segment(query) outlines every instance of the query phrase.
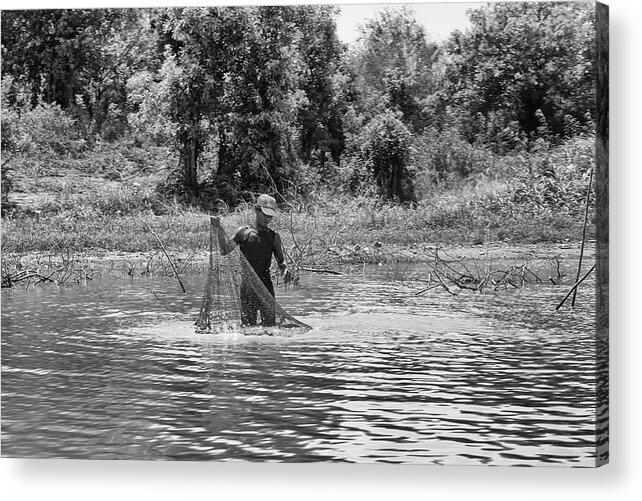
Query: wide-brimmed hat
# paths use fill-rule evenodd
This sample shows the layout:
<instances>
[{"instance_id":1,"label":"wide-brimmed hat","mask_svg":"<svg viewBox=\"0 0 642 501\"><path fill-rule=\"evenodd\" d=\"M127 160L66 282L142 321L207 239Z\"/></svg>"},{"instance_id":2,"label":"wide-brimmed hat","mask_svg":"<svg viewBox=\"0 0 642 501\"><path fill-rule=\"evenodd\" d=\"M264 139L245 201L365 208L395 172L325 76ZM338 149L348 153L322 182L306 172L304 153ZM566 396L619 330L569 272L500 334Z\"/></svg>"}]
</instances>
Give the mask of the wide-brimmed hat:
<instances>
[{"instance_id":1,"label":"wide-brimmed hat","mask_svg":"<svg viewBox=\"0 0 642 501\"><path fill-rule=\"evenodd\" d=\"M278 211L276 202L274 198L265 194L263 194L258 197L256 204L259 208L260 207L263 213L269 216L273 216L274 217L278 215Z\"/></svg>"}]
</instances>

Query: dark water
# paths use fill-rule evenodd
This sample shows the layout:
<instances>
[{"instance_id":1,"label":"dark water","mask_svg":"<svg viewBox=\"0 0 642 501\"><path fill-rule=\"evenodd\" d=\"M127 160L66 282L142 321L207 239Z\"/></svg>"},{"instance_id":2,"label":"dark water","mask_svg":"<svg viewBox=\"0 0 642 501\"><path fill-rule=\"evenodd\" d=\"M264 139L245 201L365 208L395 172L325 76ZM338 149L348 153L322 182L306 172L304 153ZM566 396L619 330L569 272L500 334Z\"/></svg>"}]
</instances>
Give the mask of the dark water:
<instances>
[{"instance_id":1,"label":"dark water","mask_svg":"<svg viewBox=\"0 0 642 501\"><path fill-rule=\"evenodd\" d=\"M301 288L276 291L286 309L314 327L311 332L296 336L195 335L191 325L199 309L203 284L200 276L185 279L188 294L182 295L175 280L96 283L68 288L52 287L2 292L2 457L185 460L324 461L457 464L594 466L596 459L596 377L593 284L582 287L575 310L553 311L567 288L544 285L496 295L459 294L456 298L438 290L416 297L414 288L360 277L304 276Z\"/></svg>"}]
</instances>

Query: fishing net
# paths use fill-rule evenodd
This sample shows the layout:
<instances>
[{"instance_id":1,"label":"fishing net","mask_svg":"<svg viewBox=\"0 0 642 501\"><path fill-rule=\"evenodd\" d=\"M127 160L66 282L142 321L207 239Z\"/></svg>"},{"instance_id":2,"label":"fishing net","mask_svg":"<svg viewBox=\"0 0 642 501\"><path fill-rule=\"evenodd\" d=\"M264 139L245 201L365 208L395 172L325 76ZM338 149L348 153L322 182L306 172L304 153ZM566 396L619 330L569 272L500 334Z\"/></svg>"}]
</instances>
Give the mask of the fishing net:
<instances>
[{"instance_id":1,"label":"fishing net","mask_svg":"<svg viewBox=\"0 0 642 501\"><path fill-rule=\"evenodd\" d=\"M288 334L308 331L311 327L293 317L281 307L236 245L226 254L222 248L222 243L230 241L218 218L211 217L210 222L210 244L209 271L199 315L196 325L197 332L208 333L241 332L247 334L257 333L278 334L287 329ZM259 312L260 320L253 318L248 318L248 311Z\"/></svg>"}]
</instances>

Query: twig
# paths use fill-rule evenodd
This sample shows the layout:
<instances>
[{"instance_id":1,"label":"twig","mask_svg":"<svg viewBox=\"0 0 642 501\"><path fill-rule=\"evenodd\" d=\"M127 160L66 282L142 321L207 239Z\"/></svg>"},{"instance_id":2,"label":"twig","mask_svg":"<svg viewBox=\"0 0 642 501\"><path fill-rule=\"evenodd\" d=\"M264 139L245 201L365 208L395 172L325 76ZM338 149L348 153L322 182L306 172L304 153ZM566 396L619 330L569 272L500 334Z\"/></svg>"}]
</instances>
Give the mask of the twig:
<instances>
[{"instance_id":1,"label":"twig","mask_svg":"<svg viewBox=\"0 0 642 501\"><path fill-rule=\"evenodd\" d=\"M564 298L560 303L555 309L556 311L559 310L564 303L573 292L573 291L577 290L577 288L588 276L595 268L595 263L590 269L580 280L575 283Z\"/></svg>"},{"instance_id":2,"label":"twig","mask_svg":"<svg viewBox=\"0 0 642 501\"><path fill-rule=\"evenodd\" d=\"M437 262L438 262L443 265L454 273L459 273L459 271L455 269L451 266L448 263L448 262L441 258L438 254L439 250L435 248L435 255ZM463 256L459 261L457 262L461 262L462 259L463 261Z\"/></svg>"},{"instance_id":3,"label":"twig","mask_svg":"<svg viewBox=\"0 0 642 501\"><path fill-rule=\"evenodd\" d=\"M173 262L167 252L162 242L147 222L145 223L151 233L155 238L158 242L163 252L167 258L181 287L183 293L186 293L186 290L179 276L175 266Z\"/></svg>"},{"instance_id":4,"label":"twig","mask_svg":"<svg viewBox=\"0 0 642 501\"><path fill-rule=\"evenodd\" d=\"M289 214L290 218L290 231L294 245L293 247L296 249L300 249L300 247L298 244L294 231L293 215L293 211L291 209ZM301 250L300 253L302 253Z\"/></svg>"},{"instance_id":5,"label":"twig","mask_svg":"<svg viewBox=\"0 0 642 501\"><path fill-rule=\"evenodd\" d=\"M524 270L532 275L533 275L538 283L543 283L542 279L536 274L531 270L529 268L525 267Z\"/></svg>"},{"instance_id":6,"label":"twig","mask_svg":"<svg viewBox=\"0 0 642 501\"><path fill-rule=\"evenodd\" d=\"M287 257L289 259L294 266L295 269L300 269L300 267L297 262L291 255L284 246L283 248L283 252L286 258Z\"/></svg>"},{"instance_id":7,"label":"twig","mask_svg":"<svg viewBox=\"0 0 642 501\"><path fill-rule=\"evenodd\" d=\"M441 285L446 291L452 295L456 295L456 293L452 292L444 282L440 275L435 271L434 273L437 278L439 281L439 285Z\"/></svg>"},{"instance_id":8,"label":"twig","mask_svg":"<svg viewBox=\"0 0 642 501\"><path fill-rule=\"evenodd\" d=\"M15 156L15 153L12 153L2 161L1 167L4 169L7 164L11 161L12 161ZM12 170L7 168L6 170Z\"/></svg>"},{"instance_id":9,"label":"twig","mask_svg":"<svg viewBox=\"0 0 642 501\"><path fill-rule=\"evenodd\" d=\"M444 288L446 291L453 295L456 295L450 291L443 283L436 283L415 293L416 296L420 295L426 292L435 288L440 287Z\"/></svg>"}]
</instances>

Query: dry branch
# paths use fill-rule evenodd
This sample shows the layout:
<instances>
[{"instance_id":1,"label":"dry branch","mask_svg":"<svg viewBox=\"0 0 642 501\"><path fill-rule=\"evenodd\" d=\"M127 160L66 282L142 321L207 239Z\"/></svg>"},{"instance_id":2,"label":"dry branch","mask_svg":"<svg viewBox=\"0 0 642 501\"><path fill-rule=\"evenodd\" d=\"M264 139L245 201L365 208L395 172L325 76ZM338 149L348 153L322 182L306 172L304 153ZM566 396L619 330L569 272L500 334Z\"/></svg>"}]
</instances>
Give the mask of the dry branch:
<instances>
[{"instance_id":1,"label":"dry branch","mask_svg":"<svg viewBox=\"0 0 642 501\"><path fill-rule=\"evenodd\" d=\"M186 290L181 280L174 264L172 260L165 249L164 245L160 239L156 234L148 223L145 223L151 233L155 238L158 242L164 254L167 258L181 287L183 293L186 293Z\"/></svg>"},{"instance_id":2,"label":"dry branch","mask_svg":"<svg viewBox=\"0 0 642 501\"><path fill-rule=\"evenodd\" d=\"M474 258L458 257L449 256L439 249L434 249L433 260L425 264L428 268L428 278L419 281L428 283L426 287L419 291L416 296L437 288L442 288L454 296L458 290L467 290L481 293L497 291L501 288L512 288L519 289L532 282L543 283L542 279L530 268L528 262L508 266L504 268L494 267L492 259L479 260ZM403 278L397 279L403 283Z\"/></svg>"},{"instance_id":3,"label":"dry branch","mask_svg":"<svg viewBox=\"0 0 642 501\"><path fill-rule=\"evenodd\" d=\"M322 268L313 268L301 266L302 267L299 267L300 270L309 272L325 274L342 275L342 273L331 269L326 268L320 269Z\"/></svg>"}]
</instances>

